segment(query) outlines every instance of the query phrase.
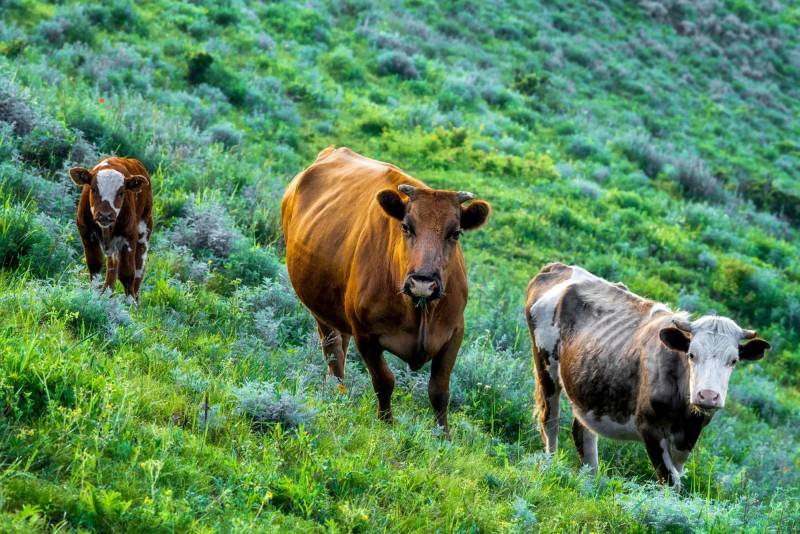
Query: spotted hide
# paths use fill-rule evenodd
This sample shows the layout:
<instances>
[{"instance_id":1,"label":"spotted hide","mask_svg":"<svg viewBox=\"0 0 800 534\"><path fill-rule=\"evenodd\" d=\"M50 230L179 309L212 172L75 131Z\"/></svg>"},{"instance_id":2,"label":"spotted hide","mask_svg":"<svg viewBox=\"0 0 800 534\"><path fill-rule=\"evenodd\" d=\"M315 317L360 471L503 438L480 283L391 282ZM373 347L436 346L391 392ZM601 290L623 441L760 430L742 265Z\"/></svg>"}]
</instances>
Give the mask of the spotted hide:
<instances>
[{"instance_id":1,"label":"spotted hide","mask_svg":"<svg viewBox=\"0 0 800 534\"><path fill-rule=\"evenodd\" d=\"M526 315L531 336L536 386L535 398L542 438L549 453L556 451L559 428L559 395L564 391L573 411L572 436L582 462L596 469L598 461L597 436L643 442L659 479L679 486L684 463L715 411L724 406L731 372L738 361L760 359L769 345L752 331L742 329L729 318L707 315L692 322L686 313L675 313L666 306L638 296L621 283L611 283L579 267L554 263L544 267L528 285Z\"/></svg>"},{"instance_id":2,"label":"spotted hide","mask_svg":"<svg viewBox=\"0 0 800 534\"><path fill-rule=\"evenodd\" d=\"M106 274L104 287L113 291L117 279L119 279L127 296L137 302L145 268L153 226L153 201L150 177L143 165L136 159L112 157L101 160L91 170L80 167L70 169L69 174L74 183L82 188L76 219L78 230L80 234L91 279L98 275L102 268L103 256L106 260Z\"/></svg>"}]
</instances>

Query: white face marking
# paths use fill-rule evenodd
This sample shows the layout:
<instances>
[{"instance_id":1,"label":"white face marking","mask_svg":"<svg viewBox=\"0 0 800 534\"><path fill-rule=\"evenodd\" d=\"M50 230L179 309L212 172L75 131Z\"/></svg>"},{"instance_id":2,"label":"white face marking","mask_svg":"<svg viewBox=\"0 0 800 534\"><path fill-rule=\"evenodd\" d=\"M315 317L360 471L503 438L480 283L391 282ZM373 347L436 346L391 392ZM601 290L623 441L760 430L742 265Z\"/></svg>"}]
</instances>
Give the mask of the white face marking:
<instances>
[{"instance_id":1,"label":"white face marking","mask_svg":"<svg viewBox=\"0 0 800 534\"><path fill-rule=\"evenodd\" d=\"M119 172L112 169L104 169L99 171L96 177L99 195L101 200L109 202L117 215L121 210L114 205L117 193L124 184L124 176Z\"/></svg>"},{"instance_id":2,"label":"white face marking","mask_svg":"<svg viewBox=\"0 0 800 534\"><path fill-rule=\"evenodd\" d=\"M556 308L565 290L573 284L587 280L602 280L580 267L571 266L572 273L569 279L554 286L538 299L532 306L530 311L535 324L534 333L535 342L538 348L545 351L551 356L558 357L553 353L560 336L560 330L554 316Z\"/></svg>"},{"instance_id":3,"label":"white face marking","mask_svg":"<svg viewBox=\"0 0 800 534\"><path fill-rule=\"evenodd\" d=\"M689 352L693 357L689 359L689 388L690 402L701 405L706 403L699 397L700 391L708 391L719 394L719 408L724 407L730 377L733 370L732 363L738 360L738 347L742 334L741 328L733 321L725 317L705 316L692 323L692 333Z\"/></svg>"},{"instance_id":4,"label":"white face marking","mask_svg":"<svg viewBox=\"0 0 800 534\"><path fill-rule=\"evenodd\" d=\"M591 410L585 413L581 413L573 406L575 414L584 425L595 433L612 439L623 440L640 440L641 438L636 425L635 415L631 415L628 420L621 423L612 420L607 414L599 417Z\"/></svg>"}]
</instances>

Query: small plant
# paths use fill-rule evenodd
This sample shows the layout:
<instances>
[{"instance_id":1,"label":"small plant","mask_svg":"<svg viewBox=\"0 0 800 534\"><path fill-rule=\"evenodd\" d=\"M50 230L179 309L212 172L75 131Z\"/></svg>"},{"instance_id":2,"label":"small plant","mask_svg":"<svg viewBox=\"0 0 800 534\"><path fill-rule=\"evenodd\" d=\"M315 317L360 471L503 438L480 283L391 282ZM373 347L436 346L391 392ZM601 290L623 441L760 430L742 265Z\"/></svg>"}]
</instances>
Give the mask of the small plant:
<instances>
[{"instance_id":1,"label":"small plant","mask_svg":"<svg viewBox=\"0 0 800 534\"><path fill-rule=\"evenodd\" d=\"M275 383L249 381L233 391L238 403L237 412L251 418L257 426L261 426L278 423L291 428L310 423L315 415L315 411L307 405L301 390L296 393L292 393L277 388Z\"/></svg>"},{"instance_id":2,"label":"small plant","mask_svg":"<svg viewBox=\"0 0 800 534\"><path fill-rule=\"evenodd\" d=\"M420 74L411 58L401 51L388 51L381 53L378 57L376 62L377 66L377 73L382 76L395 75L406 80L415 80L420 78Z\"/></svg>"},{"instance_id":3,"label":"small plant","mask_svg":"<svg viewBox=\"0 0 800 534\"><path fill-rule=\"evenodd\" d=\"M239 145L242 140L243 134L230 123L226 122L212 126L208 131L212 143L221 143L225 148L230 149Z\"/></svg>"}]
</instances>

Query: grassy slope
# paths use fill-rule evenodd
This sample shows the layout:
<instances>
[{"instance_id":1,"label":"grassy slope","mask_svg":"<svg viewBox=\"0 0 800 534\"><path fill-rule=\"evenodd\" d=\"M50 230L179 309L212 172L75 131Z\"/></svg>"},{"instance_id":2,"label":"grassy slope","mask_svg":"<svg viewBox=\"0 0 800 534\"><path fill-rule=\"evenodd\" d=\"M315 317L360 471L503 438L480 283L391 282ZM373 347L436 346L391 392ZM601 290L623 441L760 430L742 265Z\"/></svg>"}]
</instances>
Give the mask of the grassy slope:
<instances>
[{"instance_id":1,"label":"grassy slope","mask_svg":"<svg viewBox=\"0 0 800 534\"><path fill-rule=\"evenodd\" d=\"M5 2L0 33L0 122L0 168L0 351L3 355L0 502L4 530L38 528L159 530L218 529L521 531L774 528L790 530L800 514L797 372L800 368L800 274L798 258L798 52L796 8L764 10L749 2L709 2L698 9L670 3L559 3L531 10L525 3L374 5L370 3L287 4L119 2L99 8L21 0ZM378 425L366 374L354 355L349 365L349 394L341 397L322 385L324 370L308 317L290 295L280 263L276 204L285 182L327 144L343 145L398 164L434 186L473 190L496 207L490 227L464 238L472 282L467 341L454 377L454 441L446 444L433 435L422 374L398 370L397 425ZM601 441L602 477L579 473L564 418L563 455L547 462L530 419L532 384L521 307L524 284L543 263L555 260L577 262L640 293L701 313L718 311L762 332L775 347L765 362L736 370L730 408L713 422L689 462L682 496L648 487L652 470L640 446ZM63 170L109 153L136 155L154 170L158 230L139 309L89 290L70 219L76 196ZM190 224L200 214L213 214L204 225Z\"/></svg>"}]
</instances>

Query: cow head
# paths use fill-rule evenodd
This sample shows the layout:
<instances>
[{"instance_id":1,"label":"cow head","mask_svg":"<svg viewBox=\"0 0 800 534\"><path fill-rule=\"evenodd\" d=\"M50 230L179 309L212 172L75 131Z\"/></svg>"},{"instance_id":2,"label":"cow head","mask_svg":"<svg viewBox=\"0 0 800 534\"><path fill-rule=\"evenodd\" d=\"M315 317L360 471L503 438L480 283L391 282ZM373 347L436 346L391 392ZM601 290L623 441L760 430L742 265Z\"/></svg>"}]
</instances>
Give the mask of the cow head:
<instances>
[{"instance_id":1,"label":"cow head","mask_svg":"<svg viewBox=\"0 0 800 534\"><path fill-rule=\"evenodd\" d=\"M102 164L90 170L80 167L71 168L69 172L70 177L75 184L89 189L89 199L91 212L95 222L103 228L108 228L113 226L124 204L126 191L137 192L148 183L148 179L141 175L130 176L123 170L119 170Z\"/></svg>"},{"instance_id":2,"label":"cow head","mask_svg":"<svg viewBox=\"0 0 800 534\"><path fill-rule=\"evenodd\" d=\"M445 274L455 251L458 247L458 241L463 232L478 228L485 223L490 212L490 206L487 202L476 200L465 206L461 205L475 198L471 193L419 188L405 184L398 187L399 192L392 190L382 190L376 198L386 214L395 219L403 236L406 262L402 292L410 297L417 303L435 300L443 296L447 290L444 286Z\"/></svg>"},{"instance_id":3,"label":"cow head","mask_svg":"<svg viewBox=\"0 0 800 534\"><path fill-rule=\"evenodd\" d=\"M765 351L770 348L769 343L757 337L756 331L742 329L733 321L727 318L714 316L705 316L693 322L677 318L673 319L673 326L662 329L659 334L662 342L671 349L685 353L688 363L690 404L703 409L716 409L724 407L729 380L734 367L739 360L757 360L763 358Z\"/></svg>"}]
</instances>

